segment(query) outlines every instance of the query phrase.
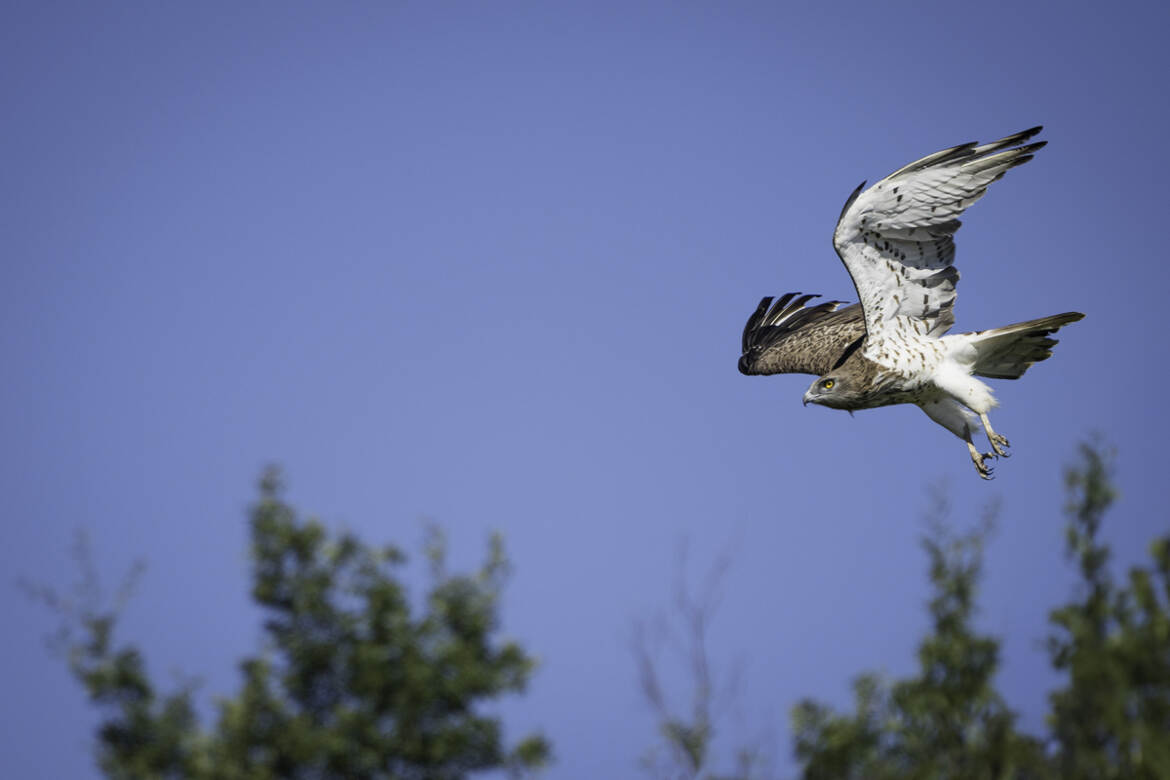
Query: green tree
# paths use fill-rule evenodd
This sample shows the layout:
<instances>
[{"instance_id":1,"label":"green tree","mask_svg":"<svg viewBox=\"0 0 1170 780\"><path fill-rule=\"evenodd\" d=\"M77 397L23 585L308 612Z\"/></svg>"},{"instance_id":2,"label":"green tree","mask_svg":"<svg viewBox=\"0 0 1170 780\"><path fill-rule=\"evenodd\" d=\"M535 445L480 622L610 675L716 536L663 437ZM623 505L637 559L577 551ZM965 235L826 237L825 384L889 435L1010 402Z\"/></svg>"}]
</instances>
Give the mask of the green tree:
<instances>
[{"instance_id":1,"label":"green tree","mask_svg":"<svg viewBox=\"0 0 1170 780\"><path fill-rule=\"evenodd\" d=\"M975 633L969 626L988 523L969 535L954 538L937 523L924 543L930 560L932 630L919 647L920 672L909 680L887 683L874 675L862 675L855 683L855 712L842 715L807 699L794 708L795 750L806 778L979 778L1170 779L1170 565L1170 532L1151 543L1152 567L1131 567L1124 584L1117 584L1109 570L1110 549L1099 537L1104 518L1116 498L1110 452L1097 442L1081 445L1077 462L1066 469L1067 554L1077 565L1081 579L1075 599L1051 613L1052 632L1047 643L1053 668L1066 675L1065 684L1050 695L1049 736L1043 740L1016 732L1013 715L991 684L999 657L996 639Z\"/></svg>"},{"instance_id":2,"label":"green tree","mask_svg":"<svg viewBox=\"0 0 1170 780\"><path fill-rule=\"evenodd\" d=\"M919 672L912 678L890 683L874 674L863 674L854 681L855 711L839 715L824 705L804 699L793 710L795 750L806 778L866 778L998 778L1043 776L1044 760L1041 743L1015 731L1015 716L992 686L1000 647L996 639L973 629L974 596L981 569L984 543L992 525L989 515L979 527L965 535L955 535L936 517L922 543L929 557L933 595L929 604L932 629L918 647Z\"/></svg>"},{"instance_id":3,"label":"green tree","mask_svg":"<svg viewBox=\"0 0 1170 780\"><path fill-rule=\"evenodd\" d=\"M265 611L266 648L240 664L244 682L236 696L218 701L219 718L211 729L201 725L192 704L193 685L163 696L150 680L141 653L132 646L113 646L117 609L88 603L71 616L74 632L65 643L72 669L103 714L97 741L98 762L108 776L118 778L460 778L477 770L504 769L516 774L547 763L551 749L545 738L534 734L507 749L498 719L479 713L477 704L524 689L535 664L517 643L498 641L498 600L509 569L499 537L493 537L486 563L473 575L451 575L444 570L444 538L434 530L425 548L434 578L422 614L414 615L406 590L395 574L406 558L397 547L369 548L348 532L332 538L317 520L301 520L283 499L279 473L270 469L260 482L261 499L251 512L254 599ZM43 592L54 605L66 603L47 590Z\"/></svg>"},{"instance_id":4,"label":"green tree","mask_svg":"<svg viewBox=\"0 0 1170 780\"><path fill-rule=\"evenodd\" d=\"M1061 778L1170 778L1170 532L1155 539L1151 545L1152 569L1132 567L1124 585L1116 584L1108 568L1110 550L1099 538L1102 521L1116 498L1111 455L1103 446L1085 444L1080 447L1079 462L1065 471L1068 494L1067 555L1076 563L1082 580L1077 598L1050 613L1055 630L1047 642L1054 667L1067 674L1067 685L1051 694L1050 722Z\"/></svg>"}]
</instances>

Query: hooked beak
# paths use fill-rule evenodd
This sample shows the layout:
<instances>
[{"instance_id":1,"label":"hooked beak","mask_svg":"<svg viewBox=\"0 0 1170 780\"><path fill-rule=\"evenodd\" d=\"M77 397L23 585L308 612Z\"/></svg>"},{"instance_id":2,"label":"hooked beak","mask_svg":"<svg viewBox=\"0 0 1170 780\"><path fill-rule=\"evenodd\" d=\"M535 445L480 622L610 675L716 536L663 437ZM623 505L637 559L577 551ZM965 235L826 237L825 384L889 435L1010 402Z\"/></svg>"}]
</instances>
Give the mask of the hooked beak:
<instances>
[{"instance_id":1,"label":"hooked beak","mask_svg":"<svg viewBox=\"0 0 1170 780\"><path fill-rule=\"evenodd\" d=\"M806 407L812 398L811 394L807 391L802 398L802 405Z\"/></svg>"}]
</instances>

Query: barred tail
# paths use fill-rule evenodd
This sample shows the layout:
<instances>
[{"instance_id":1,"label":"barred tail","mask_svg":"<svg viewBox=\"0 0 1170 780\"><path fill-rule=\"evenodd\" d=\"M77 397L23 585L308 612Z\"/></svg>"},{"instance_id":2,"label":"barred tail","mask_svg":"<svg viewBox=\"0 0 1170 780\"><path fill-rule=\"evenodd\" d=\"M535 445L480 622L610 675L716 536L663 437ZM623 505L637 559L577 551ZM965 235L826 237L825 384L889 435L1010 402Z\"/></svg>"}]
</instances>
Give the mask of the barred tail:
<instances>
[{"instance_id":1,"label":"barred tail","mask_svg":"<svg viewBox=\"0 0 1170 780\"><path fill-rule=\"evenodd\" d=\"M1000 379L1018 379L1033 363L1043 361L1052 355L1051 350L1059 341L1049 337L1063 326L1082 319L1084 315L1076 311L1061 314L989 330L965 334L968 343L975 348L977 354L974 366L974 373L981 376Z\"/></svg>"}]
</instances>

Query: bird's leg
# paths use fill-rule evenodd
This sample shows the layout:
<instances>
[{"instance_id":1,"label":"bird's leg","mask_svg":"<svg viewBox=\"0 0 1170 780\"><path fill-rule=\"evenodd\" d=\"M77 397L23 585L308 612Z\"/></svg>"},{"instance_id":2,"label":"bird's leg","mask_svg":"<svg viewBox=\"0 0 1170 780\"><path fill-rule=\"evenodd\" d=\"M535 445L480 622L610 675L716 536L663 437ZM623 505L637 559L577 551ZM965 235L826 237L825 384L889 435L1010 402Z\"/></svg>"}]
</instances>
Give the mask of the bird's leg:
<instances>
[{"instance_id":1,"label":"bird's leg","mask_svg":"<svg viewBox=\"0 0 1170 780\"><path fill-rule=\"evenodd\" d=\"M993 430L988 417L986 413L980 413L979 416L987 436L990 444L996 455L1003 457L1010 457L1009 453L1005 449L1011 446L1007 439Z\"/></svg>"},{"instance_id":2,"label":"bird's leg","mask_svg":"<svg viewBox=\"0 0 1170 780\"><path fill-rule=\"evenodd\" d=\"M985 461L993 457L992 453L980 453L971 440L970 436L966 436L966 442L972 459L980 477L986 480L993 479L992 473L994 469Z\"/></svg>"}]
</instances>

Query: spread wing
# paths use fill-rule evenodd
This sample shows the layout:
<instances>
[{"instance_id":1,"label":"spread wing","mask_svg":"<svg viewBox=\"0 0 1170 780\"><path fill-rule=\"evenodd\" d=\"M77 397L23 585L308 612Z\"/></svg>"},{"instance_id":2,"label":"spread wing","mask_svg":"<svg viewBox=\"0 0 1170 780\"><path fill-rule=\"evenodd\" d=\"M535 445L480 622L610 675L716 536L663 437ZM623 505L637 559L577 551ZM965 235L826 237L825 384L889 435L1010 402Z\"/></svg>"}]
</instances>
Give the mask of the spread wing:
<instances>
[{"instance_id":1,"label":"spread wing","mask_svg":"<svg viewBox=\"0 0 1170 780\"><path fill-rule=\"evenodd\" d=\"M959 216L1011 168L1026 162L1047 142L1024 143L1042 130L1036 127L988 144L968 143L931 154L900 169L863 192L864 181L845 204L834 234L834 245L857 289L871 346L899 331L939 337L955 322L952 310L959 273L952 265L955 250L953 235L960 226Z\"/></svg>"},{"instance_id":2,"label":"spread wing","mask_svg":"<svg viewBox=\"0 0 1170 780\"><path fill-rule=\"evenodd\" d=\"M866 333L860 305L855 304L839 309L840 301L828 301L805 308L806 303L820 296L787 293L772 304L773 298L765 297L745 325L739 371L744 374L806 373L819 376L828 373L858 347Z\"/></svg>"}]
</instances>

